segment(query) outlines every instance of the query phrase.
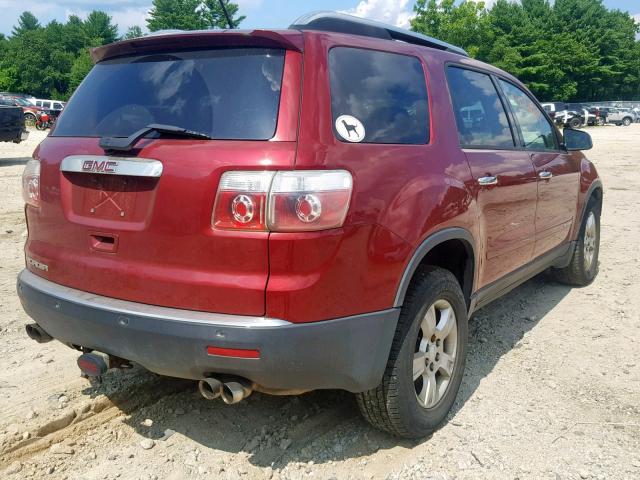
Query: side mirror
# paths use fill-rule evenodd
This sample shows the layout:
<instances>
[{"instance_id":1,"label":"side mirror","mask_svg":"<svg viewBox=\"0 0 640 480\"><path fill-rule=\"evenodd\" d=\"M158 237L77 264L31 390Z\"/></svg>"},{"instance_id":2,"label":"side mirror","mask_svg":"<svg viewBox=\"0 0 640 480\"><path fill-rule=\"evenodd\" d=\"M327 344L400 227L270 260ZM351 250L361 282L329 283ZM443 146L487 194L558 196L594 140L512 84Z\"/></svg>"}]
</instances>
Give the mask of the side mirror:
<instances>
[{"instance_id":1,"label":"side mirror","mask_svg":"<svg viewBox=\"0 0 640 480\"><path fill-rule=\"evenodd\" d=\"M584 131L565 128L563 133L564 137L564 147L569 151L590 150L593 146L592 140L590 135Z\"/></svg>"}]
</instances>

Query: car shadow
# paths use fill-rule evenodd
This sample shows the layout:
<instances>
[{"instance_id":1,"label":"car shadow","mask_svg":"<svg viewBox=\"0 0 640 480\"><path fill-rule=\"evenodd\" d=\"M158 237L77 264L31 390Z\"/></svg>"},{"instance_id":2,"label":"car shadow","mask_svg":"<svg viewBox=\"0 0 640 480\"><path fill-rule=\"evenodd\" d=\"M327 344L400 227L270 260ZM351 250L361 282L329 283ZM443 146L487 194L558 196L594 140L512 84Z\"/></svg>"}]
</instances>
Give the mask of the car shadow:
<instances>
[{"instance_id":1,"label":"car shadow","mask_svg":"<svg viewBox=\"0 0 640 480\"><path fill-rule=\"evenodd\" d=\"M84 393L93 395L103 393L129 416L125 422L143 436L155 439L159 445L175 441L175 435L182 435L206 448L232 453L244 453L251 464L258 467L282 468L292 462L312 462L319 464L364 456L399 446L411 448L430 439L410 440L398 439L374 429L361 418L353 395L339 391L318 391L295 397L278 397L255 393L237 405L227 406L219 399L208 401L200 396L195 383L158 377L137 367L132 373L122 372L109 373L100 389L87 389ZM454 420L460 409L473 395L482 380L490 374L503 355L522 345L525 334L531 330L571 291L570 287L554 283L544 276L538 276L476 313L469 324L469 344L466 371L457 399L445 423ZM135 407L129 402L132 396L140 398L140 392L126 392L126 385L142 381L152 383L145 388L150 399ZM154 421L150 427L142 423L147 419ZM125 380L131 374L138 378Z\"/></svg>"},{"instance_id":2,"label":"car shadow","mask_svg":"<svg viewBox=\"0 0 640 480\"><path fill-rule=\"evenodd\" d=\"M30 157L18 157L14 158L0 158L0 167L6 167L20 165L24 165L32 158Z\"/></svg>"}]
</instances>

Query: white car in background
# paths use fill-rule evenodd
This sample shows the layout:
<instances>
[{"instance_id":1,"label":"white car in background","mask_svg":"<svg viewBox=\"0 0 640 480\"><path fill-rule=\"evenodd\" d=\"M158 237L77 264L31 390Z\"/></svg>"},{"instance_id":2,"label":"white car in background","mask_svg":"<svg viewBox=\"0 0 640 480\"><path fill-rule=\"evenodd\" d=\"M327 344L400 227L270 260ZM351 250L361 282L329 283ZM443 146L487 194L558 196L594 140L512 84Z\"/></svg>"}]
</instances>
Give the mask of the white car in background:
<instances>
[{"instance_id":1,"label":"white car in background","mask_svg":"<svg viewBox=\"0 0 640 480\"><path fill-rule=\"evenodd\" d=\"M35 105L44 109L49 113L56 117L58 116L65 106L65 102L53 100L45 99L36 99L31 100Z\"/></svg>"}]
</instances>

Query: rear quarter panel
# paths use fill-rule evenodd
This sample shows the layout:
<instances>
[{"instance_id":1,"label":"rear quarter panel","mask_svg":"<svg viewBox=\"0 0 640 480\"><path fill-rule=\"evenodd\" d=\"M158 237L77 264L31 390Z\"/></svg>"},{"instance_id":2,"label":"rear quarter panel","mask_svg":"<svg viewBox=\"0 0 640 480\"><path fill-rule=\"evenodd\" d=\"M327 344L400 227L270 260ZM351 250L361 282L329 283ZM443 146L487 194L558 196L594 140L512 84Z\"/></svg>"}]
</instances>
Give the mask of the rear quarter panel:
<instances>
[{"instance_id":1,"label":"rear quarter panel","mask_svg":"<svg viewBox=\"0 0 640 480\"><path fill-rule=\"evenodd\" d=\"M462 227L476 237L475 209L470 171L465 157L458 145L457 133L446 88L442 56L432 50L399 43L354 36L306 32L303 92L296 169L346 169L353 175L354 185L349 213L343 229L313 235L305 234L305 241L292 234L270 234L270 277L267 289L267 315L299 321L311 321L374 311L392 307L402 275L418 245L431 234L448 227ZM347 46L413 55L421 60L425 71L430 103L430 142L426 145L349 144L338 141L333 133L328 62L328 51L335 46ZM304 280L302 288L296 288L292 279L297 276Z\"/></svg>"}]
</instances>

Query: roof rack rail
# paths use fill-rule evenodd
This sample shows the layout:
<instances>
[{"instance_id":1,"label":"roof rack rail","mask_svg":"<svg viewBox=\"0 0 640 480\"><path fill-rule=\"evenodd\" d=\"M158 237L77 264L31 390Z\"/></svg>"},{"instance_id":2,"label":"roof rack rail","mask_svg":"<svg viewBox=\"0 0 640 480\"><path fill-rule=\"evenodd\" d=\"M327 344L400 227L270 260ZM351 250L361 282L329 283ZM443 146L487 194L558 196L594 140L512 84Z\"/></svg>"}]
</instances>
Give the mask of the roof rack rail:
<instances>
[{"instance_id":1,"label":"roof rack rail","mask_svg":"<svg viewBox=\"0 0 640 480\"><path fill-rule=\"evenodd\" d=\"M350 34L404 42L443 50L465 56L469 56L464 49L425 35L376 21L365 19L342 13L329 11L317 11L301 16L288 28L300 30L316 30Z\"/></svg>"}]
</instances>

